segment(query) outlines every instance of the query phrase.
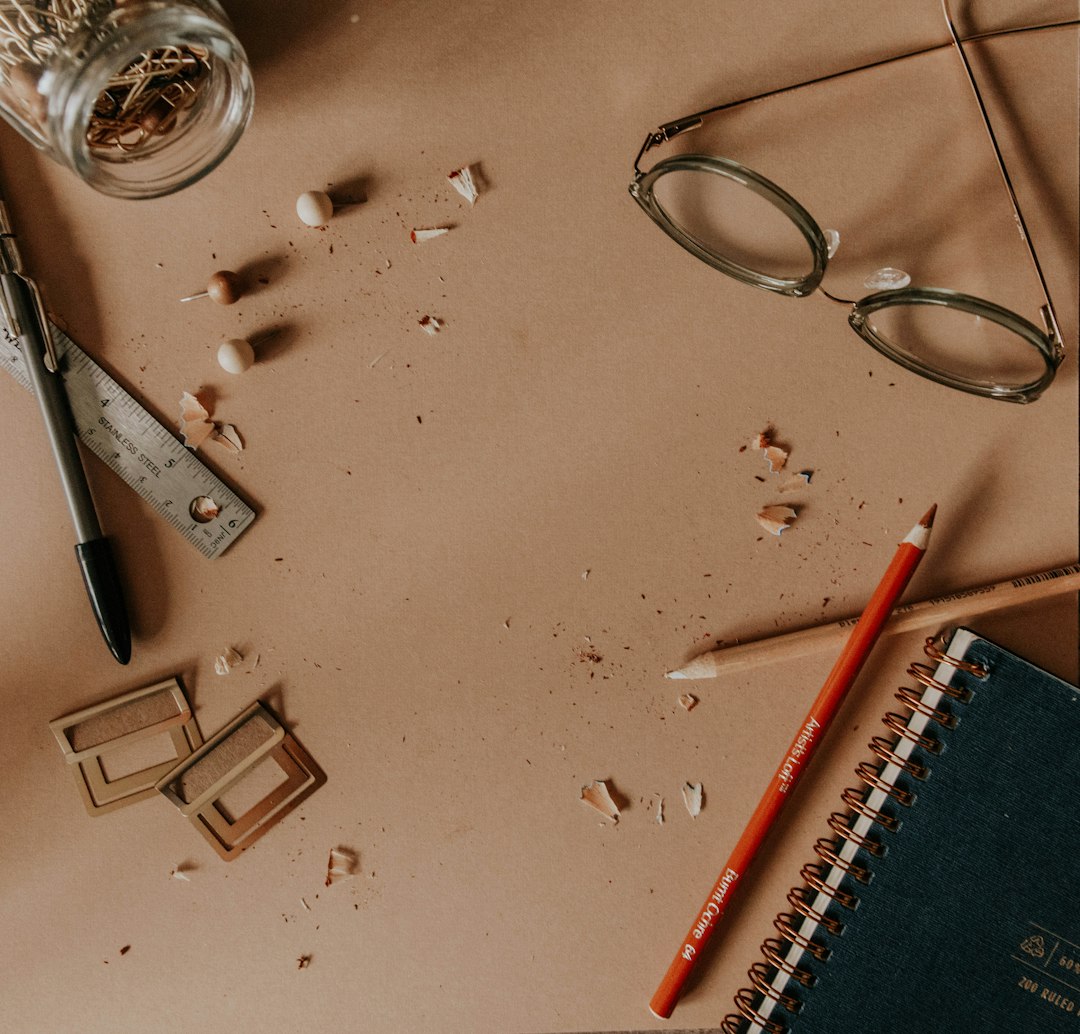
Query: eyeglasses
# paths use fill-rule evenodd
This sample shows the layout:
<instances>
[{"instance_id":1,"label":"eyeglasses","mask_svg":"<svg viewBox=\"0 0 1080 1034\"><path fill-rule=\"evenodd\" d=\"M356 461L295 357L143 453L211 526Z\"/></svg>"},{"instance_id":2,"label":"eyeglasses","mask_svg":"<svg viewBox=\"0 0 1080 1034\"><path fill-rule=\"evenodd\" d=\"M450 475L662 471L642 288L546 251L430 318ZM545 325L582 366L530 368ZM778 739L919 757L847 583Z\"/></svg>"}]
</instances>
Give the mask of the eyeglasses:
<instances>
[{"instance_id":1,"label":"eyeglasses","mask_svg":"<svg viewBox=\"0 0 1080 1034\"><path fill-rule=\"evenodd\" d=\"M630 195L664 232L698 259L742 283L787 296L804 298L818 290L832 301L849 306L848 322L859 336L887 358L937 383L987 398L1023 403L1035 401L1052 381L1065 353L1053 304L984 103L945 0L941 3L952 42L941 46L955 46L976 99L1022 236L1046 301L1039 311L1045 330L1009 309L977 297L945 288L908 286L911 280L899 270L884 268L864 283L875 292L857 301L835 297L819 285L840 238L834 230L822 230L798 201L769 179L733 159L703 154L684 154L662 159L646 172L639 167L646 152L702 125L707 116L747 103L941 48L931 47L716 107L669 122L649 134L635 160ZM1080 19L970 35L970 40L1080 24Z\"/></svg>"}]
</instances>

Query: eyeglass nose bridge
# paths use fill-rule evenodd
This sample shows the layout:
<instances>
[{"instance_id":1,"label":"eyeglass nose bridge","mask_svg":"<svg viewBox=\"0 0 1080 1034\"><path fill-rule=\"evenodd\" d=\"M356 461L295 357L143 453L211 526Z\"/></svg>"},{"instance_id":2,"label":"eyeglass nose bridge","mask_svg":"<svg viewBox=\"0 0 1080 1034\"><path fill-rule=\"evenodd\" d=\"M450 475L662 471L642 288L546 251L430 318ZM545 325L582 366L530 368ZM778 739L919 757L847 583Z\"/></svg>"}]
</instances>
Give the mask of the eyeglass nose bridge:
<instances>
[{"instance_id":1,"label":"eyeglass nose bridge","mask_svg":"<svg viewBox=\"0 0 1080 1034\"><path fill-rule=\"evenodd\" d=\"M828 246L822 230L801 204L771 180L731 159L703 154L686 154L670 157L659 162L648 171L636 177L629 187L629 192L645 212L669 237L701 261L740 282L789 297L804 297L813 293L821 282L828 260ZM688 172L720 176L750 190L776 208L794 224L809 247L813 265L809 274L798 278L774 277L732 260L711 249L677 223L657 199L654 186L662 176L679 172Z\"/></svg>"}]
</instances>

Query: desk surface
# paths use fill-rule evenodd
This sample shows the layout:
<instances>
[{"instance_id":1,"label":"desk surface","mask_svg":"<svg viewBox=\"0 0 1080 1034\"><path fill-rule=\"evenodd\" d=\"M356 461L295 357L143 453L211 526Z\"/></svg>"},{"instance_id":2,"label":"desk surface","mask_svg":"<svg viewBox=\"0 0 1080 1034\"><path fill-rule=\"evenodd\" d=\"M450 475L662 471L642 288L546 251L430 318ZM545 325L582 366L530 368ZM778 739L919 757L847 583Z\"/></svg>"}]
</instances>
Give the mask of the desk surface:
<instances>
[{"instance_id":1,"label":"desk surface","mask_svg":"<svg viewBox=\"0 0 1080 1034\"><path fill-rule=\"evenodd\" d=\"M1076 559L1078 190L1075 29L976 47L975 60L1061 317L1069 357L1043 400L1024 408L963 396L905 373L860 342L831 303L775 297L722 278L664 238L627 196L632 161L648 129L686 112L946 40L938 2L720 3L463 3L230 3L257 77L256 116L234 155L202 183L171 198L136 204L99 197L2 127L0 170L31 268L70 333L160 416L172 421L182 391L197 391L247 442L239 457L204 449L207 460L260 511L253 528L221 558L208 562L95 460L88 475L133 600L134 660L121 670L103 649L80 587L61 495L31 398L5 378L0 510L4 531L0 679L4 700L0 910L5 916L4 1011L20 1029L47 1031L311 1030L541 1032L656 1028L645 1004L833 658L824 656L696 686L701 705L686 713L662 673L709 646L856 614L901 538L933 501L940 505L934 543L910 596L944 593ZM1003 302L1036 319L1039 298L955 53L944 50L734 112L723 125L723 150L781 183L843 239L827 277L841 291L880 265ZM46 724L62 714L176 673L207 736L258 697L272 704L328 775L328 783L238 861L223 864L162 799L89 820ZM919 636L881 645L837 723L829 757L804 785L673 1027L717 1026L913 655ZM976 625L1075 680L1076 600ZM233 307L177 302L222 267L253 269L268 282ZM812 484L786 494L747 441L770 424ZM313 188L368 197L318 231L297 224L295 196ZM238 378L217 368L218 341L278 330L258 364ZM615 827L578 801L582 785L608 778L627 806ZM473 162L488 184L471 210L445 182L448 171ZM769 503L797 504L799 521L779 539L764 533L753 514ZM360 854L360 875L325 889L326 853L339 844ZM996 4L1035 20L1076 13L1074 3ZM685 780L704 784L705 809L691 820L678 796ZM214 673L214 657L232 645L249 660L226 678ZM411 227L451 223L451 234L419 247L408 240ZM446 321L438 337L419 330L424 313Z\"/></svg>"}]
</instances>

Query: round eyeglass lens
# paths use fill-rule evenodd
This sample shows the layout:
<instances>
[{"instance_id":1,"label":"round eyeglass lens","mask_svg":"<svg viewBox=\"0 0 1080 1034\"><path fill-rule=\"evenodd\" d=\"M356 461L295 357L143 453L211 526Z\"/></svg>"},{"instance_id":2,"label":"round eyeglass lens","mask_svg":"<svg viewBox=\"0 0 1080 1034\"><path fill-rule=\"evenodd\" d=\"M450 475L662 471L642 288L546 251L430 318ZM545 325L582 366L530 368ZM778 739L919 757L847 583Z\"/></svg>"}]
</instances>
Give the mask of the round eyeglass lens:
<instances>
[{"instance_id":1,"label":"round eyeglass lens","mask_svg":"<svg viewBox=\"0 0 1080 1034\"><path fill-rule=\"evenodd\" d=\"M853 327L869 343L894 361L941 383L973 393L1019 401L1033 401L1051 380L1056 366L1047 336L1032 324L1008 310L971 296L941 289L915 288L875 293L857 304L849 319Z\"/></svg>"},{"instance_id":2,"label":"round eyeglass lens","mask_svg":"<svg viewBox=\"0 0 1080 1034\"><path fill-rule=\"evenodd\" d=\"M798 203L773 183L730 160L703 156L682 156L659 163L639 186L638 199L657 223L680 244L703 261L745 283L786 294L799 296L811 293L821 278L827 258L827 245L820 229Z\"/></svg>"}]
</instances>

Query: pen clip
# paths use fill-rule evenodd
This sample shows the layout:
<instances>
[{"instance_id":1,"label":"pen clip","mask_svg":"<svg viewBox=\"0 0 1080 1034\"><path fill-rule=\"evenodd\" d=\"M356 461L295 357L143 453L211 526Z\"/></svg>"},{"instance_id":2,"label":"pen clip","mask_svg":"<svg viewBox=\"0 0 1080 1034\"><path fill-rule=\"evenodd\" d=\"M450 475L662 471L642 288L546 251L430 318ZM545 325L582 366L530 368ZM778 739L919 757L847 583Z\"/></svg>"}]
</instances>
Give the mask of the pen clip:
<instances>
[{"instance_id":1,"label":"pen clip","mask_svg":"<svg viewBox=\"0 0 1080 1034\"><path fill-rule=\"evenodd\" d=\"M53 373L59 372L59 358L41 292L37 285L24 271L15 233L5 203L0 198L0 274L16 276L25 284L32 299L42 336L45 350L44 361L47 369ZM15 312L11 308L5 293L0 298L0 308L8 324L9 333L17 339L24 330L19 327Z\"/></svg>"},{"instance_id":2,"label":"pen clip","mask_svg":"<svg viewBox=\"0 0 1080 1034\"><path fill-rule=\"evenodd\" d=\"M57 352L51 325L45 307L43 297L36 283L24 274L22 278L27 286L34 303L44 343L44 361L47 369L53 373L59 373L59 356Z\"/></svg>"}]
</instances>

